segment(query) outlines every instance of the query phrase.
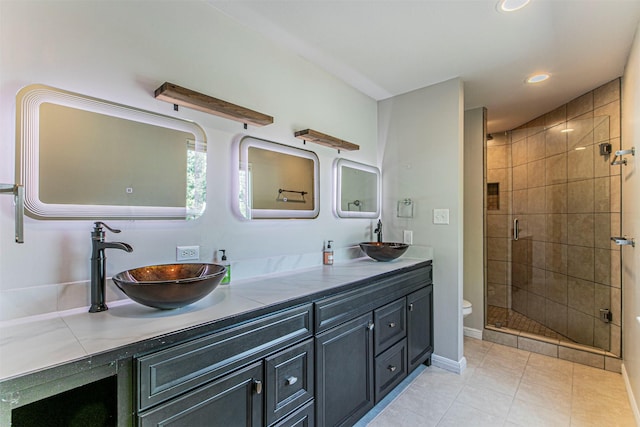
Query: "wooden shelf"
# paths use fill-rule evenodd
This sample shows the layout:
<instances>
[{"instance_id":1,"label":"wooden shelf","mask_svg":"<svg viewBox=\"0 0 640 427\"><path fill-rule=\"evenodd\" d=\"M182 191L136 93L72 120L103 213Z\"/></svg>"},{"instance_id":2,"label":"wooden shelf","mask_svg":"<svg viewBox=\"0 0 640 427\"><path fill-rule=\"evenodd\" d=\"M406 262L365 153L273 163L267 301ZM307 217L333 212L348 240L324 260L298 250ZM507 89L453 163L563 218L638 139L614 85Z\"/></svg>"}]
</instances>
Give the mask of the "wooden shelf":
<instances>
[{"instance_id":1,"label":"wooden shelf","mask_svg":"<svg viewBox=\"0 0 640 427\"><path fill-rule=\"evenodd\" d=\"M294 135L296 138L334 148L340 150L352 151L359 150L359 145L354 144L317 131L310 129L304 129L306 130L296 131Z\"/></svg>"},{"instance_id":2,"label":"wooden shelf","mask_svg":"<svg viewBox=\"0 0 640 427\"><path fill-rule=\"evenodd\" d=\"M160 100L179 105L233 120L246 124L251 124L255 126L262 126L272 124L274 120L273 117L203 94L194 91L171 83L166 82L155 91L155 98Z\"/></svg>"}]
</instances>

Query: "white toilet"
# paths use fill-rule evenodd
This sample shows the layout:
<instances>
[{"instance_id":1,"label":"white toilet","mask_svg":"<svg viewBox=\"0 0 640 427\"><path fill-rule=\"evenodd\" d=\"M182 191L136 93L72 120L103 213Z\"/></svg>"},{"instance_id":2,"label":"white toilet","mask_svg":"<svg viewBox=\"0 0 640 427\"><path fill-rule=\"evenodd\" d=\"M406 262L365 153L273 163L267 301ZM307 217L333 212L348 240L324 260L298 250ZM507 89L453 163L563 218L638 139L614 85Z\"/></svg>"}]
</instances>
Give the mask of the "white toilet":
<instances>
[{"instance_id":1,"label":"white toilet","mask_svg":"<svg viewBox=\"0 0 640 427\"><path fill-rule=\"evenodd\" d=\"M463 305L462 307L463 317L466 317L472 313L472 303L465 299L463 299Z\"/></svg>"}]
</instances>

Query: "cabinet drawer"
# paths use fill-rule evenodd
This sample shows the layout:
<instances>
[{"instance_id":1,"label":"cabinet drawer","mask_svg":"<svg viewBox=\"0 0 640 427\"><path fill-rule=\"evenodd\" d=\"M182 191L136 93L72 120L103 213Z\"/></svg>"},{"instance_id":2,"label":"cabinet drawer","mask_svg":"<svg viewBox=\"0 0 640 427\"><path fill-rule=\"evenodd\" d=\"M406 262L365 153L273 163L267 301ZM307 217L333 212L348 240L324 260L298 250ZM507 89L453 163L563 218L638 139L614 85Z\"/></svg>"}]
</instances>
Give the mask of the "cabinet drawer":
<instances>
[{"instance_id":1,"label":"cabinet drawer","mask_svg":"<svg viewBox=\"0 0 640 427\"><path fill-rule=\"evenodd\" d=\"M374 333L374 344L375 354L379 354L390 346L406 336L406 315L405 298L402 298L374 311L374 322L375 326Z\"/></svg>"},{"instance_id":2,"label":"cabinet drawer","mask_svg":"<svg viewBox=\"0 0 640 427\"><path fill-rule=\"evenodd\" d=\"M424 286L431 280L431 265L383 279L370 284L326 298L315 303L315 311L316 333L326 330L379 307L404 296Z\"/></svg>"},{"instance_id":3,"label":"cabinet drawer","mask_svg":"<svg viewBox=\"0 0 640 427\"><path fill-rule=\"evenodd\" d=\"M136 363L138 379L138 410L144 410L219 377L246 364L263 357L272 352L285 347L312 335L312 313L310 304L270 315L231 327L202 338L193 340L152 354L137 358Z\"/></svg>"},{"instance_id":4,"label":"cabinet drawer","mask_svg":"<svg viewBox=\"0 0 640 427\"><path fill-rule=\"evenodd\" d=\"M287 417L281 421L274 425L274 427L315 427L314 402L312 401L303 406Z\"/></svg>"},{"instance_id":5,"label":"cabinet drawer","mask_svg":"<svg viewBox=\"0 0 640 427\"><path fill-rule=\"evenodd\" d=\"M262 363L256 363L206 385L147 412L138 417L138 426L144 427L160 426L164 427L179 426L218 426L222 427L235 426L263 426L262 417L263 409L261 392L257 386L258 381L262 381L263 372Z\"/></svg>"},{"instance_id":6,"label":"cabinet drawer","mask_svg":"<svg viewBox=\"0 0 640 427\"><path fill-rule=\"evenodd\" d=\"M406 377L408 373L407 368L407 362L406 339L404 339L378 356L375 361L375 402L378 402Z\"/></svg>"},{"instance_id":7,"label":"cabinet drawer","mask_svg":"<svg viewBox=\"0 0 640 427\"><path fill-rule=\"evenodd\" d=\"M266 408L267 424L270 425L306 402L312 399L314 395L314 351L313 338L274 355L266 358Z\"/></svg>"}]
</instances>

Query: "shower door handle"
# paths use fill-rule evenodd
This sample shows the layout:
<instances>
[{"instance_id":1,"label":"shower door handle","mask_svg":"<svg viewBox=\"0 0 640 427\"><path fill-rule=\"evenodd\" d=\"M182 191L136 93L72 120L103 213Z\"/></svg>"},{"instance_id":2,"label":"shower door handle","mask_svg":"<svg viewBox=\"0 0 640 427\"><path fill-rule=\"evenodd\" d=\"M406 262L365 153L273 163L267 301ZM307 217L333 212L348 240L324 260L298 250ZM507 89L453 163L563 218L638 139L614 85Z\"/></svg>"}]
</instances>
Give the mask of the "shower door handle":
<instances>
[{"instance_id":1,"label":"shower door handle","mask_svg":"<svg viewBox=\"0 0 640 427\"><path fill-rule=\"evenodd\" d=\"M519 231L518 229L519 221L516 217L513 222L513 238L516 242L519 238Z\"/></svg>"}]
</instances>

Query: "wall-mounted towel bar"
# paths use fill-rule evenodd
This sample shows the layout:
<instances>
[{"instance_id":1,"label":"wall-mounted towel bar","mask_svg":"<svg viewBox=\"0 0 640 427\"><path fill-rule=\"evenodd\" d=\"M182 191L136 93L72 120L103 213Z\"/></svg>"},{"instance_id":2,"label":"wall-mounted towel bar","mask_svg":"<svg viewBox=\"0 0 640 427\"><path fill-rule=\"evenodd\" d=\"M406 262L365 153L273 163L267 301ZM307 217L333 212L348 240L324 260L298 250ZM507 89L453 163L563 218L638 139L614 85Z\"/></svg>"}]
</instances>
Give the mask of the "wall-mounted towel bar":
<instances>
[{"instance_id":1,"label":"wall-mounted towel bar","mask_svg":"<svg viewBox=\"0 0 640 427\"><path fill-rule=\"evenodd\" d=\"M620 236L612 236L610 241L614 241L618 246L630 245L635 248L635 241L633 238L629 238Z\"/></svg>"},{"instance_id":2,"label":"wall-mounted towel bar","mask_svg":"<svg viewBox=\"0 0 640 427\"><path fill-rule=\"evenodd\" d=\"M15 243L24 243L23 225L24 213L24 188L22 185L10 184L0 184L0 193L9 193L14 196L15 216Z\"/></svg>"},{"instance_id":3,"label":"wall-mounted towel bar","mask_svg":"<svg viewBox=\"0 0 640 427\"><path fill-rule=\"evenodd\" d=\"M299 191L282 189L278 189L278 195L276 199L276 201L282 202L305 203L306 203L305 197L304 196L309 193L306 191ZM285 196L283 193L288 193L299 194L301 198L302 199L289 199L291 198Z\"/></svg>"},{"instance_id":4,"label":"wall-mounted towel bar","mask_svg":"<svg viewBox=\"0 0 640 427\"><path fill-rule=\"evenodd\" d=\"M611 165L626 165L627 163L627 159L623 159L622 156L630 154L635 157L635 147L631 147L630 149L616 151L613 159L611 163ZM620 160L617 160L619 156Z\"/></svg>"}]
</instances>

